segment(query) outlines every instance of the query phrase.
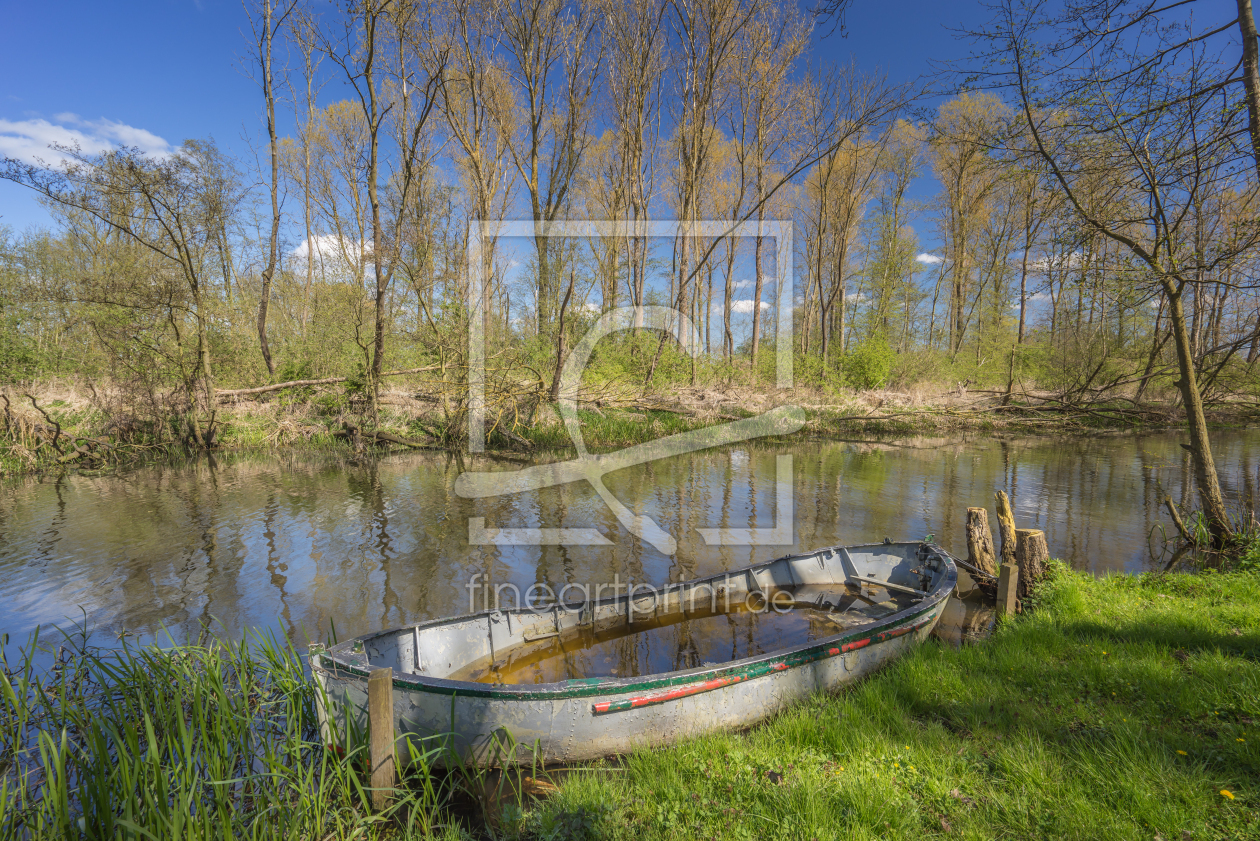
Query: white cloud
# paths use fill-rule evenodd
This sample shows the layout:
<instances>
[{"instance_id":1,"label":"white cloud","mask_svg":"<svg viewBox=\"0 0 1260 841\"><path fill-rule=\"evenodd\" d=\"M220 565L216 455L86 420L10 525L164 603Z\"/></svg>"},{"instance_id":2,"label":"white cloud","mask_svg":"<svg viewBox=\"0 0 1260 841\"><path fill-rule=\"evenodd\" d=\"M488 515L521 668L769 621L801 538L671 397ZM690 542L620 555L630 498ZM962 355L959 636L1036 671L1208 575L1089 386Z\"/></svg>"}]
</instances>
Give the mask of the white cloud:
<instances>
[{"instance_id":1,"label":"white cloud","mask_svg":"<svg viewBox=\"0 0 1260 841\"><path fill-rule=\"evenodd\" d=\"M53 165L66 161L66 155L50 146L78 147L82 152L90 155L97 154L122 146L133 146L145 154L159 156L171 154L173 149L166 140L146 130L106 119L90 121L71 113L60 113L49 120L38 118L15 121L0 119L0 155L35 164L42 162Z\"/></svg>"},{"instance_id":2,"label":"white cloud","mask_svg":"<svg viewBox=\"0 0 1260 841\"><path fill-rule=\"evenodd\" d=\"M732 313L745 315L752 314L754 305L754 301L748 299L746 300L739 300L733 301L731 307ZM763 301L759 303L762 311L771 309L770 304Z\"/></svg>"},{"instance_id":3,"label":"white cloud","mask_svg":"<svg viewBox=\"0 0 1260 841\"><path fill-rule=\"evenodd\" d=\"M752 288L754 284L751 279L746 279L744 280L738 280L733 283L733 289Z\"/></svg>"},{"instance_id":4,"label":"white cloud","mask_svg":"<svg viewBox=\"0 0 1260 841\"><path fill-rule=\"evenodd\" d=\"M913 259L917 262L926 265L937 265L945 261L942 257L928 253L920 253Z\"/></svg>"},{"instance_id":5,"label":"white cloud","mask_svg":"<svg viewBox=\"0 0 1260 841\"><path fill-rule=\"evenodd\" d=\"M1083 254L1079 251L1075 251L1066 256L1056 255L1052 258L1045 257L1029 260L1029 269L1035 272L1043 272L1048 269L1061 270L1065 268L1079 268L1083 263Z\"/></svg>"},{"instance_id":6,"label":"white cloud","mask_svg":"<svg viewBox=\"0 0 1260 841\"><path fill-rule=\"evenodd\" d=\"M371 256L372 250L370 241L347 240L343 242L334 234L314 235L311 240L304 240L288 253L292 258L304 262L312 257L326 271L334 272L343 271L355 276L359 274L356 266L367 263ZM370 265L364 265L364 275L373 274L375 269Z\"/></svg>"}]
</instances>

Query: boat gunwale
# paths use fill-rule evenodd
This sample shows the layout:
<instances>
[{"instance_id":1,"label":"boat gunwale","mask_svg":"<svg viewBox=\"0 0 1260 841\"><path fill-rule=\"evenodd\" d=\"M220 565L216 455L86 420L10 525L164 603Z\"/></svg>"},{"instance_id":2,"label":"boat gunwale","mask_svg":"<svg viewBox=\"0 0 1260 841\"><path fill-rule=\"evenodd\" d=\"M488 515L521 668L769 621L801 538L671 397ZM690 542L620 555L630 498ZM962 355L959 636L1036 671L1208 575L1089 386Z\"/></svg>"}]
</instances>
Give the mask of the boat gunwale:
<instances>
[{"instance_id":1,"label":"boat gunwale","mask_svg":"<svg viewBox=\"0 0 1260 841\"><path fill-rule=\"evenodd\" d=\"M393 686L401 689L451 697L485 698L515 701L542 700L561 700L656 690L734 675L775 660L799 660L786 666L789 670L824 658L816 655L840 643L842 655L844 645L868 637L873 647L887 640L874 640L879 634L912 622L932 610L949 597L957 583L957 569L953 556L937 545L920 541L903 541L927 546L946 561L947 568L935 588L927 592L920 602L895 613L828 637L713 666L621 678L608 677L580 678L542 684L484 684L472 681L458 681L400 671L393 676ZM413 629L422 629L452 622L497 615L527 613L537 615L532 608L519 607L508 610L489 610L404 625L356 637L323 650L319 655L326 673L340 678L345 673L366 681L371 670L339 659L338 654L348 653L355 644ZM824 547L814 552L789 555L708 577L679 583L694 586L717 579L765 568L778 561L809 557L823 551L840 548L853 550L889 544L861 544L852 546ZM593 602L595 606L618 603L626 597L617 596ZM584 602L573 613L592 603Z\"/></svg>"}]
</instances>

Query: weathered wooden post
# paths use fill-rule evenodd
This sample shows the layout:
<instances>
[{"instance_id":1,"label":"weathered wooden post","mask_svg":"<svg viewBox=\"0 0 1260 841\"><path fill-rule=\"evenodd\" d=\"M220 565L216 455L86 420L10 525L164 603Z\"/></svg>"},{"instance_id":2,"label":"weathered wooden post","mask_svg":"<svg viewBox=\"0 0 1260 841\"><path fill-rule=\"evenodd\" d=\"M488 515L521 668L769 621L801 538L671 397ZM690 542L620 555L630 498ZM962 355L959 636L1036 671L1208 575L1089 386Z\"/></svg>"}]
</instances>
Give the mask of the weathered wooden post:
<instances>
[{"instance_id":1,"label":"weathered wooden post","mask_svg":"<svg viewBox=\"0 0 1260 841\"><path fill-rule=\"evenodd\" d=\"M997 575L997 567L991 528L988 521L986 509L979 507L968 507L966 528L969 563L993 575Z\"/></svg>"},{"instance_id":2,"label":"weathered wooden post","mask_svg":"<svg viewBox=\"0 0 1260 841\"><path fill-rule=\"evenodd\" d=\"M1019 570L1019 598L1025 598L1030 594L1044 577L1049 556L1048 545L1043 531L1035 529L1016 529L1017 542L1016 553Z\"/></svg>"},{"instance_id":3,"label":"weathered wooden post","mask_svg":"<svg viewBox=\"0 0 1260 841\"><path fill-rule=\"evenodd\" d=\"M395 783L395 761L392 687L393 670L389 667L373 669L369 675L368 690L370 780L373 808L379 811L385 808L391 799Z\"/></svg>"},{"instance_id":4,"label":"weathered wooden post","mask_svg":"<svg viewBox=\"0 0 1260 841\"><path fill-rule=\"evenodd\" d=\"M1001 559L1003 564L1017 564L1016 549L1017 544L1015 524L1012 507L1006 493L1002 491L996 491L995 496L1001 541Z\"/></svg>"},{"instance_id":5,"label":"weathered wooden post","mask_svg":"<svg viewBox=\"0 0 1260 841\"><path fill-rule=\"evenodd\" d=\"M997 606L997 615L1011 617L1015 615L1018 602L1018 595L1017 591L1021 577L1019 569L1015 564L1003 563L1000 568L998 579Z\"/></svg>"}]
</instances>

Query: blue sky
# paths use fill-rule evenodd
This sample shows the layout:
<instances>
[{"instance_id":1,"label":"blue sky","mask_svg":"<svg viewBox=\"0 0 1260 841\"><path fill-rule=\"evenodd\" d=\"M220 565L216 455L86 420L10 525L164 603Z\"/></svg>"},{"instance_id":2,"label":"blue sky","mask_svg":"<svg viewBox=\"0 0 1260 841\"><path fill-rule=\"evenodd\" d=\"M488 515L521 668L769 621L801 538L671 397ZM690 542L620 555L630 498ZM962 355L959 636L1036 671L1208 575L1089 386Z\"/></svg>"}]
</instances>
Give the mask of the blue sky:
<instances>
[{"instance_id":1,"label":"blue sky","mask_svg":"<svg viewBox=\"0 0 1260 841\"><path fill-rule=\"evenodd\" d=\"M131 0L127 3L71 0L55 3L6 1L0 48L0 155L40 148L51 138L75 136L83 146L124 143L157 149L195 137L213 136L221 145L245 159L262 131L259 90L242 70L244 12L238 0ZM883 68L895 81L930 74L929 58L946 59L966 52L945 27L975 21L983 13L978 3L905 0L895 3L859 0L848 16L849 36L827 35L824 25L815 36L815 56L821 60L848 62L851 56L861 69ZM48 223L48 216L27 191L8 182L0 182L0 223L19 229ZM324 88L328 100L342 96L339 84ZM925 183L915 192L926 192L931 186Z\"/></svg>"}]
</instances>

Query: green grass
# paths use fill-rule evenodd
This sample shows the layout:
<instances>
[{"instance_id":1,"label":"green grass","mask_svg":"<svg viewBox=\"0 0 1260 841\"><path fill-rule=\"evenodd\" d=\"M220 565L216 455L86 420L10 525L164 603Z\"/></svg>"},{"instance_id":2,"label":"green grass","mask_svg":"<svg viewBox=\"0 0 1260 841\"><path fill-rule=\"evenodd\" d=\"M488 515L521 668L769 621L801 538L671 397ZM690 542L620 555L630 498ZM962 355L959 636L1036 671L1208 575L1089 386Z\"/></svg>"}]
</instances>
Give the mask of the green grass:
<instances>
[{"instance_id":1,"label":"green grass","mask_svg":"<svg viewBox=\"0 0 1260 841\"><path fill-rule=\"evenodd\" d=\"M723 420L699 420L672 412L647 410L629 412L615 409L607 409L602 414L583 410L578 413L584 443L589 450L597 450L631 446L675 434L727 422ZM537 424L520 432L541 451L573 451L574 447L563 423Z\"/></svg>"},{"instance_id":2,"label":"green grass","mask_svg":"<svg viewBox=\"0 0 1260 841\"><path fill-rule=\"evenodd\" d=\"M1091 579L1059 568L1035 611L1005 625L985 643L957 650L931 642L851 690L816 697L744 734L701 737L666 750L638 752L605 772L579 775L565 782L559 795L521 819L522 834L544 835L567 816L595 813L591 838L712 838L864 839L895 838L1243 839L1260 837L1260 574Z\"/></svg>"},{"instance_id":3,"label":"green grass","mask_svg":"<svg viewBox=\"0 0 1260 841\"><path fill-rule=\"evenodd\" d=\"M444 818L456 790L433 774L415 748L406 788L386 811L372 810L362 747L341 758L325 748L318 734L313 687L294 648L269 637L235 643L101 651L83 648L74 637L53 648L34 639L12 658L6 649L0 681L0 839L313 839L461 837L455 822Z\"/></svg>"},{"instance_id":4,"label":"green grass","mask_svg":"<svg viewBox=\"0 0 1260 841\"><path fill-rule=\"evenodd\" d=\"M339 757L323 748L315 725L313 688L293 647L270 638L112 652L30 644L5 660L0 689L0 839L461 838L469 834L543 839L854 838L1260 839L1260 572L1094 578L1055 566L1032 611L1002 625L990 640L958 650L930 641L853 688L812 698L746 733L712 735L590 766L562 779L558 794L538 804L511 802L487 823L470 804L487 781L474 773L439 776L418 761L388 812L372 812L361 753Z\"/></svg>"}]
</instances>

